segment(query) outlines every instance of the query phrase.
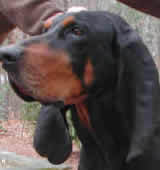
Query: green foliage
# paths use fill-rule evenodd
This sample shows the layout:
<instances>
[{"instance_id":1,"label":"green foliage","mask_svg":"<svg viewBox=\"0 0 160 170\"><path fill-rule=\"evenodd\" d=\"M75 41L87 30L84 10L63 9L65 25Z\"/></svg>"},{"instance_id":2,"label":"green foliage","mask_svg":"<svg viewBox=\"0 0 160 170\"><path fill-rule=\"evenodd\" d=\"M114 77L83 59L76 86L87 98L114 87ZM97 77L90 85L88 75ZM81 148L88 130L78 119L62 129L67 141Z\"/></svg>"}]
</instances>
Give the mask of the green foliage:
<instances>
[{"instance_id":1,"label":"green foliage","mask_svg":"<svg viewBox=\"0 0 160 170\"><path fill-rule=\"evenodd\" d=\"M10 83L4 83L6 84L1 84L0 89L0 93L1 91L0 96L0 119L2 120L6 120L8 117L8 107L9 109L8 104L7 98L8 92L9 94L11 90L9 84Z\"/></svg>"},{"instance_id":2,"label":"green foliage","mask_svg":"<svg viewBox=\"0 0 160 170\"><path fill-rule=\"evenodd\" d=\"M76 144L80 149L80 142L76 133L76 131L73 125L71 111L68 111L66 115L67 120L69 127L69 131L72 139Z\"/></svg>"},{"instance_id":3,"label":"green foliage","mask_svg":"<svg viewBox=\"0 0 160 170\"><path fill-rule=\"evenodd\" d=\"M0 87L1 92L0 99L0 103L4 102L5 97L7 92L10 90L9 83L4 83L6 84L2 84Z\"/></svg>"},{"instance_id":4,"label":"green foliage","mask_svg":"<svg viewBox=\"0 0 160 170\"><path fill-rule=\"evenodd\" d=\"M24 103L22 106L22 115L21 116L23 120L33 121L33 122L37 120L41 106L39 103L35 102L31 103Z\"/></svg>"},{"instance_id":5,"label":"green foliage","mask_svg":"<svg viewBox=\"0 0 160 170\"><path fill-rule=\"evenodd\" d=\"M0 126L0 132L3 132L1 131L6 132L8 131L1 125Z\"/></svg>"}]
</instances>

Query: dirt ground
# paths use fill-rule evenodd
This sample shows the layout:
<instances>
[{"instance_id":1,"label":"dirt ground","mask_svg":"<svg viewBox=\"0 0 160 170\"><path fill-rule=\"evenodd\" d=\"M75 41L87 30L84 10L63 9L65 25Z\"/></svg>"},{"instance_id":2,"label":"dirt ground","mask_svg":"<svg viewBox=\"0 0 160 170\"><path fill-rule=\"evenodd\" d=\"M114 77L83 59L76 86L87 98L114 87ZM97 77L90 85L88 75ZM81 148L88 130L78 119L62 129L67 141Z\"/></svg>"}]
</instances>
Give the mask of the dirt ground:
<instances>
[{"instance_id":1,"label":"dirt ground","mask_svg":"<svg viewBox=\"0 0 160 170\"><path fill-rule=\"evenodd\" d=\"M0 122L0 149L0 150L5 151L14 152L21 155L37 158L42 158L37 154L32 146L32 142L33 138L32 139L33 131L34 131L32 126L27 123L23 121L15 120L8 120L10 121ZM75 144L73 144L73 152L72 154L66 162L67 163L73 167L73 170L77 170L78 161L79 157L79 150ZM3 128L1 128L2 125Z\"/></svg>"}]
</instances>

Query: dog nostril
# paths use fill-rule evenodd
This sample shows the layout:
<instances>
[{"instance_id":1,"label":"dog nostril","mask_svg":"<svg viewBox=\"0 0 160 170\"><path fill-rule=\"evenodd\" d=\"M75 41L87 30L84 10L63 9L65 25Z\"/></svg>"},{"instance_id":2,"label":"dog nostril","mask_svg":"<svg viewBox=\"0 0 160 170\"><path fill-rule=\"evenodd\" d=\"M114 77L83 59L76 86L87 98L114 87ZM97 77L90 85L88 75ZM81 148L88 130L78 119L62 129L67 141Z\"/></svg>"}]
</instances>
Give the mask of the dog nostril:
<instances>
[{"instance_id":1,"label":"dog nostril","mask_svg":"<svg viewBox=\"0 0 160 170\"><path fill-rule=\"evenodd\" d=\"M6 46L8 47L4 47L0 48L0 61L4 62L5 63L15 62L19 59L22 54L22 50L18 49L20 48L15 48L15 46L10 47Z\"/></svg>"},{"instance_id":2,"label":"dog nostril","mask_svg":"<svg viewBox=\"0 0 160 170\"><path fill-rule=\"evenodd\" d=\"M16 57L9 54L3 54L3 57L5 61L11 62L15 62L16 61Z\"/></svg>"},{"instance_id":3,"label":"dog nostril","mask_svg":"<svg viewBox=\"0 0 160 170\"><path fill-rule=\"evenodd\" d=\"M16 62L17 58L14 53L9 53L5 51L1 52L0 50L0 59L2 62L7 64L8 63Z\"/></svg>"}]
</instances>

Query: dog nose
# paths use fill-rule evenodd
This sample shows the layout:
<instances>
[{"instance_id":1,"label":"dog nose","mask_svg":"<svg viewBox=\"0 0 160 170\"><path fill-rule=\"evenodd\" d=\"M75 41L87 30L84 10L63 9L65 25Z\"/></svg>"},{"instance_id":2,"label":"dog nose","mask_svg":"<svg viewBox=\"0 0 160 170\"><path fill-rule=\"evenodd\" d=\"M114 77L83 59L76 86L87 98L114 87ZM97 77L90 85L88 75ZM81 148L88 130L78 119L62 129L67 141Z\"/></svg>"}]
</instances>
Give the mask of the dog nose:
<instances>
[{"instance_id":1,"label":"dog nose","mask_svg":"<svg viewBox=\"0 0 160 170\"><path fill-rule=\"evenodd\" d=\"M19 48L14 45L8 45L10 46L5 46L0 48L0 61L4 63L10 63L15 62L19 59L22 54L22 49Z\"/></svg>"}]
</instances>

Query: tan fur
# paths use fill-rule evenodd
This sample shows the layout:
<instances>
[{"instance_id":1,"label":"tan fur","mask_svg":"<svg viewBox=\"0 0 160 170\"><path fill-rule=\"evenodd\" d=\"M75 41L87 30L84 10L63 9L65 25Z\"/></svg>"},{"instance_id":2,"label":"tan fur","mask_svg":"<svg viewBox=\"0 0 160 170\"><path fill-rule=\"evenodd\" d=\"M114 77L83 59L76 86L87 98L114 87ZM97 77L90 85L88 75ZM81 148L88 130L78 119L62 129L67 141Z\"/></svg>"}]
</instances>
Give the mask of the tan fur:
<instances>
[{"instance_id":1,"label":"tan fur","mask_svg":"<svg viewBox=\"0 0 160 170\"><path fill-rule=\"evenodd\" d=\"M71 66L69 57L65 52L61 51L56 51L49 49L46 45L40 44L38 45L33 45L27 48L25 52L26 54L24 58L21 62L20 64L21 70L21 78L23 79L24 85L25 87L25 83L31 92L32 90L33 96L34 96L48 100L56 99L65 100L69 99L71 97L78 97L81 93L83 91L80 80L77 77L72 71L72 66Z\"/></svg>"},{"instance_id":2,"label":"tan fur","mask_svg":"<svg viewBox=\"0 0 160 170\"><path fill-rule=\"evenodd\" d=\"M90 60L88 59L87 63L85 67L84 76L84 81L86 86L92 85L90 84L92 83L94 78L94 74L93 67Z\"/></svg>"},{"instance_id":3,"label":"tan fur","mask_svg":"<svg viewBox=\"0 0 160 170\"><path fill-rule=\"evenodd\" d=\"M63 25L65 27L66 27L71 24L74 23L75 20L73 16L71 16L67 17L65 20L64 18Z\"/></svg>"},{"instance_id":4,"label":"tan fur","mask_svg":"<svg viewBox=\"0 0 160 170\"><path fill-rule=\"evenodd\" d=\"M84 103L78 103L80 104L76 104L76 107L78 115L81 121L84 125L86 128L91 129L92 129L91 124L89 119L89 115L87 114L89 114L87 108Z\"/></svg>"}]
</instances>

